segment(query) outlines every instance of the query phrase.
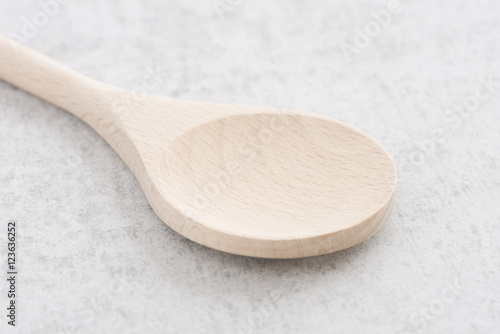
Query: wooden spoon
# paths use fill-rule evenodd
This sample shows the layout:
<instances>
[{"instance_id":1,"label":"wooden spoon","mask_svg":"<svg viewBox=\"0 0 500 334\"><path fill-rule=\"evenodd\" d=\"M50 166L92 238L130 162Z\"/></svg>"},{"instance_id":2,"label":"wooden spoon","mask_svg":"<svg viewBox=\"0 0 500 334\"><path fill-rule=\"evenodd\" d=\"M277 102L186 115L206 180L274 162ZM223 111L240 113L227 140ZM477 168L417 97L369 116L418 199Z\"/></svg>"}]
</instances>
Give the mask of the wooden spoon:
<instances>
[{"instance_id":1,"label":"wooden spoon","mask_svg":"<svg viewBox=\"0 0 500 334\"><path fill-rule=\"evenodd\" d=\"M95 81L66 68L44 56L0 36L0 78L58 106L76 115L97 131L115 149L137 178L152 207L159 217L177 232L194 241L225 252L265 258L297 258L334 252L360 243L376 232L388 217L393 206L397 175L394 163L388 153L371 137L345 124L312 114L274 109L188 101L154 96L135 98L135 93L120 89Z\"/></svg>"}]
</instances>

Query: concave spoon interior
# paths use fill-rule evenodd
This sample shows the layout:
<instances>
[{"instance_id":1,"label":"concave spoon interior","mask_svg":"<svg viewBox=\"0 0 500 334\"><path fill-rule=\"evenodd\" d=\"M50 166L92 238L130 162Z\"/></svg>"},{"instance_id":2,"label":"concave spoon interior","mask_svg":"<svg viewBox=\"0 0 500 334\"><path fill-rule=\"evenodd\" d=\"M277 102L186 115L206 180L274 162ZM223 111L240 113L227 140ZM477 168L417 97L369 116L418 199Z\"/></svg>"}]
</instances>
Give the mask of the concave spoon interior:
<instances>
[{"instance_id":1,"label":"concave spoon interior","mask_svg":"<svg viewBox=\"0 0 500 334\"><path fill-rule=\"evenodd\" d=\"M386 150L368 135L337 121L311 114L286 110L188 101L154 96L134 98L134 93L97 82L62 66L46 57L0 36L0 78L73 113L95 129L115 149L137 178L153 209L162 220L185 237L212 248L231 253L266 258L297 258L334 252L362 242L378 230L388 217L393 206L397 178L395 165Z\"/></svg>"}]
</instances>

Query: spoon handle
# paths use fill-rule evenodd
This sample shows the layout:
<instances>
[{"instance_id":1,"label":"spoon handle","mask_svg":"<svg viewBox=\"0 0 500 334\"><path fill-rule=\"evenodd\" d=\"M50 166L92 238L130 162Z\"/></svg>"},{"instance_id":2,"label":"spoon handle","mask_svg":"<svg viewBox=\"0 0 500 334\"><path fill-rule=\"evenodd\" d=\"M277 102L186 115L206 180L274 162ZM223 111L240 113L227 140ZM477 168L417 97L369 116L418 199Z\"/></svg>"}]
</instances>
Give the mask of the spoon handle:
<instances>
[{"instance_id":1,"label":"spoon handle","mask_svg":"<svg viewBox=\"0 0 500 334\"><path fill-rule=\"evenodd\" d=\"M112 87L96 81L65 67L51 59L16 42L0 35L0 78L16 86L72 113L86 122L97 130L98 125L95 121L96 116L104 117L110 114L110 93L117 90Z\"/></svg>"}]
</instances>

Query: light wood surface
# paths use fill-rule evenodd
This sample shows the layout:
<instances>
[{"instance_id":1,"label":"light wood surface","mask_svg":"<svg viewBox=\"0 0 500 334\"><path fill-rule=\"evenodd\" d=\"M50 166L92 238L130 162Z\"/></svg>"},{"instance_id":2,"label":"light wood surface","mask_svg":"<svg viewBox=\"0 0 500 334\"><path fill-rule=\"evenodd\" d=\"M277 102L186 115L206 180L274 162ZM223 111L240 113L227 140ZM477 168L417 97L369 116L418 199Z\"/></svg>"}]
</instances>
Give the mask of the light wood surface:
<instances>
[{"instance_id":1,"label":"light wood surface","mask_svg":"<svg viewBox=\"0 0 500 334\"><path fill-rule=\"evenodd\" d=\"M311 256L338 251L362 242L376 232L387 219L393 207L397 176L394 164L388 153L373 139L360 131L339 122L316 115L287 110L188 101L154 96L137 97L136 93L109 86L88 78L62 66L42 55L0 36L0 78L72 113L94 128L115 149L137 178L153 209L164 222L184 236L209 247L236 254L268 258L290 258Z\"/></svg>"}]
</instances>

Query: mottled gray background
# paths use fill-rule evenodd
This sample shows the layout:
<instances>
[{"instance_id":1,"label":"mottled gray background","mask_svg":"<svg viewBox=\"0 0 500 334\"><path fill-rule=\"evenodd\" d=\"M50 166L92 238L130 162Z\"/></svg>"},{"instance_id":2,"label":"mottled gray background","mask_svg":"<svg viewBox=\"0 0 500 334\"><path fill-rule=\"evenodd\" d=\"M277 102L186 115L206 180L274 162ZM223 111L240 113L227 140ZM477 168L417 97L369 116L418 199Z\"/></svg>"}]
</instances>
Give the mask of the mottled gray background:
<instances>
[{"instance_id":1,"label":"mottled gray background","mask_svg":"<svg viewBox=\"0 0 500 334\"><path fill-rule=\"evenodd\" d=\"M492 0L401 1L403 11L392 16L392 20L348 61L342 51L342 42L352 45L355 32L374 20L371 12L386 9L387 1L250 1L240 0L143 2L138 0L108 1L69 0L44 24L42 15L38 32L25 41L29 46L95 79L130 89L140 86L149 68L161 73L162 83L149 93L196 100L291 108L330 116L358 127L379 140L395 158L400 174L396 206L391 217L377 235L356 247L330 255L298 260L265 260L225 254L191 242L170 229L154 214L132 174L108 145L94 131L72 115L0 81L1 272L5 273L6 229L8 220L18 221L19 269L18 327L12 333L312 333L500 333L500 175L500 85L500 2ZM4 1L0 1L0 33L22 35L22 28L43 10L38 1ZM496 82L487 98L474 99L476 92L486 94L481 77ZM1 279L0 310L7 306L6 285ZM0 332L10 332L2 310Z\"/></svg>"}]
</instances>

